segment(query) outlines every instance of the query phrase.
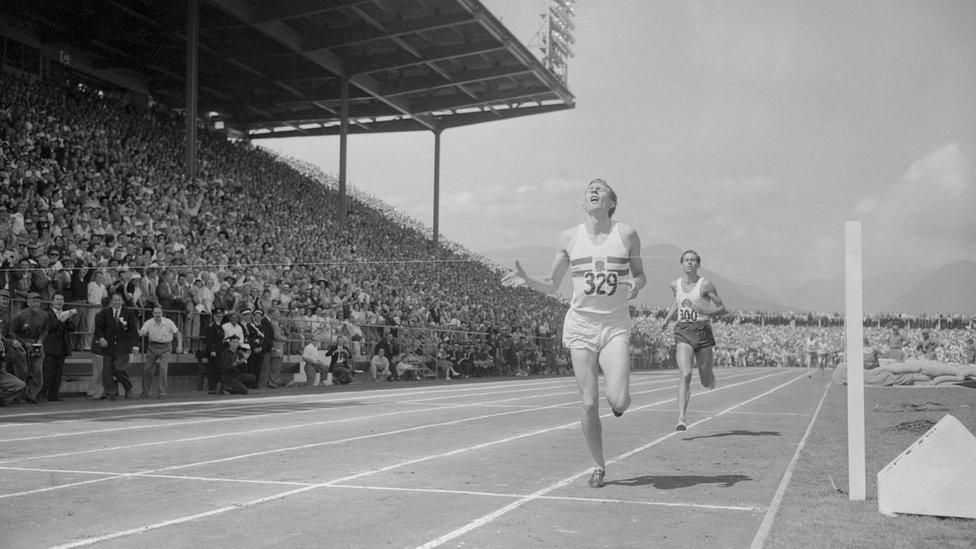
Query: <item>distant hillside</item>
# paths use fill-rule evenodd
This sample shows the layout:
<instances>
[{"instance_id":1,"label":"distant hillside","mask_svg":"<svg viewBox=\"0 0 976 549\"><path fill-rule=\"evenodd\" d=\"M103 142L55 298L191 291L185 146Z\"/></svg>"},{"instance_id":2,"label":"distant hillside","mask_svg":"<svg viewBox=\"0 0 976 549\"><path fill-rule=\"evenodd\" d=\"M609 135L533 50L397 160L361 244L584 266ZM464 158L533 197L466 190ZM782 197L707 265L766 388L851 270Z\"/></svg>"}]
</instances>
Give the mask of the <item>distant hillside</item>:
<instances>
[{"instance_id":1,"label":"distant hillside","mask_svg":"<svg viewBox=\"0 0 976 549\"><path fill-rule=\"evenodd\" d=\"M885 310L891 312L900 312L915 313L919 312L972 313L976 312L976 262L969 260L960 260L945 265L894 299Z\"/></svg>"},{"instance_id":2,"label":"distant hillside","mask_svg":"<svg viewBox=\"0 0 976 549\"><path fill-rule=\"evenodd\" d=\"M670 282L681 276L681 270L678 260L682 250L676 246L664 244L644 246L644 267L648 280L648 285L639 295L635 303L651 306L666 307L671 303L673 296L669 288ZM555 254L555 246L526 245L515 248L482 253L488 258L503 267L511 269L514 265L514 259L520 258L523 266L529 273L542 275L548 272ZM784 306L760 297L754 297L741 286L711 271L703 269L701 274L713 281L728 308L743 310L785 310ZM571 296L571 286L570 277L565 277L560 288L560 293L567 297Z\"/></svg>"}]
</instances>

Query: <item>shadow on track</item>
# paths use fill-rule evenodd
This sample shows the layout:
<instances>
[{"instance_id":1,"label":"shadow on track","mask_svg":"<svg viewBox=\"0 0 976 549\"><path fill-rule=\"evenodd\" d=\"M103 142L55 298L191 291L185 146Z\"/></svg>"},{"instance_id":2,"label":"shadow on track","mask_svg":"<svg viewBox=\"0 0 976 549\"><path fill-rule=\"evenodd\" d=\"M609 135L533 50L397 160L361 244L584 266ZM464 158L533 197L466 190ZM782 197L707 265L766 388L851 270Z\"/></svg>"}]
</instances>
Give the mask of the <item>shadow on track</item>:
<instances>
[{"instance_id":1,"label":"shadow on track","mask_svg":"<svg viewBox=\"0 0 976 549\"><path fill-rule=\"evenodd\" d=\"M709 438L713 438L733 436L781 436L781 432L771 431L755 431L737 430L739 429L715 434L689 437L683 438L680 440L687 441Z\"/></svg>"},{"instance_id":2,"label":"shadow on track","mask_svg":"<svg viewBox=\"0 0 976 549\"><path fill-rule=\"evenodd\" d=\"M628 479L606 481L606 485L617 485L635 487L650 485L657 489L663 490L685 488L701 484L717 484L723 487L731 487L740 482L754 479L745 475L720 475L716 476L684 475L671 476L659 475L647 475Z\"/></svg>"}]
</instances>

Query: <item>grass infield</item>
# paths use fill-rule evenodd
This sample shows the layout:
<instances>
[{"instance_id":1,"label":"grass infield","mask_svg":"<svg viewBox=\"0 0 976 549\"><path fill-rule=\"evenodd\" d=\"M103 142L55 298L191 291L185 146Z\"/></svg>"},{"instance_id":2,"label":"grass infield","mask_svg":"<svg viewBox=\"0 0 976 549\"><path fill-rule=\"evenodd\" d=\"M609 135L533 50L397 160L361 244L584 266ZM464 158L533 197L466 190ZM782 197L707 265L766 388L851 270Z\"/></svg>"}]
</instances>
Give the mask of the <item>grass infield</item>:
<instances>
[{"instance_id":1,"label":"grass infield","mask_svg":"<svg viewBox=\"0 0 976 549\"><path fill-rule=\"evenodd\" d=\"M765 547L976 547L976 520L904 515L886 517L877 511L877 473L945 415L950 414L962 422L971 432L976 433L976 389L958 387L944 388L889 388L867 387L865 392L866 460L866 502L851 502L848 498L848 462L847 449L846 386L831 385L820 415L800 456ZM976 474L976 463L968 463L968 467Z\"/></svg>"}]
</instances>

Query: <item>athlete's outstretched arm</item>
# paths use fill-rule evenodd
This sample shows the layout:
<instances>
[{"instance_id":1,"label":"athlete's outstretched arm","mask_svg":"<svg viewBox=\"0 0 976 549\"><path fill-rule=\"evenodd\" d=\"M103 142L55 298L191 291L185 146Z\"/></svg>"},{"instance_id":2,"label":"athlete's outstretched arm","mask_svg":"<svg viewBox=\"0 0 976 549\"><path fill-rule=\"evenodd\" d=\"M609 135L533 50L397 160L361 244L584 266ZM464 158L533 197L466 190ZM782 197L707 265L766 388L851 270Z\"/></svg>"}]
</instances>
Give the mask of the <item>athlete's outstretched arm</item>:
<instances>
[{"instance_id":1,"label":"athlete's outstretched arm","mask_svg":"<svg viewBox=\"0 0 976 549\"><path fill-rule=\"evenodd\" d=\"M628 295L628 299L634 299L647 282L646 276L644 272L641 251L642 245L639 237L637 233L633 228L627 227L624 232L623 239L628 249L629 260L631 275L631 279L623 282L631 286Z\"/></svg>"},{"instance_id":2,"label":"athlete's outstretched arm","mask_svg":"<svg viewBox=\"0 0 976 549\"><path fill-rule=\"evenodd\" d=\"M717 292L717 290L712 282L706 279L701 292L703 297L710 300L714 304L716 308L710 311L706 312L707 316L712 317L716 317L721 316L727 313L726 307Z\"/></svg>"},{"instance_id":3,"label":"athlete's outstretched arm","mask_svg":"<svg viewBox=\"0 0 976 549\"><path fill-rule=\"evenodd\" d=\"M556 254L549 273L541 277L534 277L527 274L517 259L515 263L516 273L510 273L503 278L503 284L517 285L521 282L540 292L553 293L557 291L562 280L569 268L570 262L568 251L569 245L575 230L568 230L561 235Z\"/></svg>"},{"instance_id":4,"label":"athlete's outstretched arm","mask_svg":"<svg viewBox=\"0 0 976 549\"><path fill-rule=\"evenodd\" d=\"M662 332L666 330L669 324L671 319L677 311L678 307L677 299L675 298L672 302L667 313L664 318L664 321L661 327ZM673 294L676 296L676 286L673 281L670 285Z\"/></svg>"}]
</instances>

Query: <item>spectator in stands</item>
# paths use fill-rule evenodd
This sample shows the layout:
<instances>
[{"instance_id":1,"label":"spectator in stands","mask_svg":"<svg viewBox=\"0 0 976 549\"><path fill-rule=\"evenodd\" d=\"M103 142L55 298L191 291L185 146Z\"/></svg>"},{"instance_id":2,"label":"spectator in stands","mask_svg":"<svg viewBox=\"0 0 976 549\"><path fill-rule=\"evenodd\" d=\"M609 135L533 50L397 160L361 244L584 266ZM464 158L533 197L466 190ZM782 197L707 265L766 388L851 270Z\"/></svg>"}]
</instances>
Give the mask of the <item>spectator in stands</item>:
<instances>
[{"instance_id":1,"label":"spectator in stands","mask_svg":"<svg viewBox=\"0 0 976 549\"><path fill-rule=\"evenodd\" d=\"M386 357L384 348L378 348L376 353L370 361L370 375L373 382L380 380L393 381L389 359Z\"/></svg>"},{"instance_id":2,"label":"spectator in stands","mask_svg":"<svg viewBox=\"0 0 976 549\"><path fill-rule=\"evenodd\" d=\"M41 308L41 296L35 292L30 292L27 296L28 307L15 314L10 323L12 336L18 340L26 351L26 367L19 377L27 384L26 396L25 400L29 403L37 404L43 382L43 373L44 353L43 342L50 328L48 315Z\"/></svg>"},{"instance_id":3,"label":"spectator in stands","mask_svg":"<svg viewBox=\"0 0 976 549\"><path fill-rule=\"evenodd\" d=\"M896 360L900 360L904 358L904 353L903 349L908 346L909 342L901 333L899 327L895 326L892 329L892 333L887 341L889 350L888 357Z\"/></svg>"},{"instance_id":4,"label":"spectator in stands","mask_svg":"<svg viewBox=\"0 0 976 549\"><path fill-rule=\"evenodd\" d=\"M157 304L152 310L152 318L144 322L138 331L138 335L148 339L148 344L144 357L141 380L142 391L141 398L150 398L150 393L153 380L157 380L156 398L163 399L167 397L168 375L168 364L172 356L173 348L173 338L177 340L176 353L180 355L183 351L183 342L182 335L173 321L163 317L163 309Z\"/></svg>"},{"instance_id":5,"label":"spectator in stands","mask_svg":"<svg viewBox=\"0 0 976 549\"><path fill-rule=\"evenodd\" d=\"M385 335L383 340L377 343L373 353L378 354L382 350L384 351L384 355L387 357L391 364L396 364L399 360L401 352L400 346L396 344L393 339L393 333L389 330ZM395 368L391 370L391 380L398 380L398 374Z\"/></svg>"},{"instance_id":6,"label":"spectator in stands","mask_svg":"<svg viewBox=\"0 0 976 549\"><path fill-rule=\"evenodd\" d=\"M78 311L74 309L64 309L65 300L62 294L58 293L53 296L51 309L47 311L49 328L43 342L44 355L43 372L44 381L41 393L48 401L58 401L64 364L72 350L70 341L71 321Z\"/></svg>"},{"instance_id":7,"label":"spectator in stands","mask_svg":"<svg viewBox=\"0 0 976 549\"><path fill-rule=\"evenodd\" d=\"M6 351L14 341L10 338L2 337L0 340L0 406L11 406L17 403L24 395L26 391L26 384L17 377L6 370Z\"/></svg>"},{"instance_id":8,"label":"spectator in stands","mask_svg":"<svg viewBox=\"0 0 976 549\"><path fill-rule=\"evenodd\" d=\"M301 358L303 363L307 386L313 387L319 385L331 384L332 382L330 371L332 361L326 350L328 347L324 334L318 334L304 347ZM319 374L320 379L319 383L316 383L316 374Z\"/></svg>"},{"instance_id":9,"label":"spectator in stands","mask_svg":"<svg viewBox=\"0 0 976 549\"><path fill-rule=\"evenodd\" d=\"M936 351L939 346L939 342L932 338L930 330L922 330L922 339L917 346L916 350L922 354L924 358L931 360L936 360Z\"/></svg>"},{"instance_id":10,"label":"spectator in stands","mask_svg":"<svg viewBox=\"0 0 976 549\"><path fill-rule=\"evenodd\" d=\"M122 384L127 399L132 397L132 385L126 370L128 364L130 351L138 345L137 319L135 311L124 306L124 299L120 293L112 294L110 306L102 309L97 313L94 322L94 332L95 352L102 357L102 378L104 394L114 401L118 394L118 384Z\"/></svg>"},{"instance_id":11,"label":"spectator in stands","mask_svg":"<svg viewBox=\"0 0 976 549\"><path fill-rule=\"evenodd\" d=\"M233 310L228 310L225 316L225 321L222 325L224 332L224 340L229 339L231 335L237 335L240 342L244 342L245 338L244 329L240 321L240 316L238 312Z\"/></svg>"},{"instance_id":12,"label":"spectator in stands","mask_svg":"<svg viewBox=\"0 0 976 549\"><path fill-rule=\"evenodd\" d=\"M965 343L962 350L962 354L961 363L966 364L976 364L976 344L974 344L974 339L972 335L970 335L965 338Z\"/></svg>"}]
</instances>

